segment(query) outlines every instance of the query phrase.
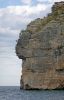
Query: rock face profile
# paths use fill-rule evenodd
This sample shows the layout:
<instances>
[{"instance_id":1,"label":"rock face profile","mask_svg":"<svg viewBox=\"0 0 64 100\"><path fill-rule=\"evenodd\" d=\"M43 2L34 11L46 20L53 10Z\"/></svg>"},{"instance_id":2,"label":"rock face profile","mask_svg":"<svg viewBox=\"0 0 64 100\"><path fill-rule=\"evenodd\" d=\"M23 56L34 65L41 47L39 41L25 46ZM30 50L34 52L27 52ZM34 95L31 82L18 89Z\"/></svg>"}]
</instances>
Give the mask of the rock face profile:
<instances>
[{"instance_id":1,"label":"rock face profile","mask_svg":"<svg viewBox=\"0 0 64 100\"><path fill-rule=\"evenodd\" d=\"M22 59L22 74L20 84L21 85L20 87L24 89L64 89L64 2L57 2L53 5L52 10L52 12L42 19L39 18L35 20L28 24L26 30L21 31L16 47L16 53L19 58Z\"/></svg>"}]
</instances>

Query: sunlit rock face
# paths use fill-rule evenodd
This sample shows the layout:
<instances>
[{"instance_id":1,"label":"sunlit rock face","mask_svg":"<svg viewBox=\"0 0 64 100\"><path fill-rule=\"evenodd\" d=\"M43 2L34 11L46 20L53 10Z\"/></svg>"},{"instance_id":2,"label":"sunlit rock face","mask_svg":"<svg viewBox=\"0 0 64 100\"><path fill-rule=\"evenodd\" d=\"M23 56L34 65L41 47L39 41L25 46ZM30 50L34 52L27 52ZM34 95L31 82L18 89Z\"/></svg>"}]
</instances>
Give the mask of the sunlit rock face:
<instances>
[{"instance_id":1,"label":"sunlit rock face","mask_svg":"<svg viewBox=\"0 0 64 100\"><path fill-rule=\"evenodd\" d=\"M24 89L63 89L64 87L64 2L61 2L57 3L57 2L53 5L52 9L52 13L48 14L48 16L41 19L39 18L34 21L28 24L26 30L21 31L16 47L16 53L19 58L22 59L22 74L20 83L20 87Z\"/></svg>"}]
</instances>

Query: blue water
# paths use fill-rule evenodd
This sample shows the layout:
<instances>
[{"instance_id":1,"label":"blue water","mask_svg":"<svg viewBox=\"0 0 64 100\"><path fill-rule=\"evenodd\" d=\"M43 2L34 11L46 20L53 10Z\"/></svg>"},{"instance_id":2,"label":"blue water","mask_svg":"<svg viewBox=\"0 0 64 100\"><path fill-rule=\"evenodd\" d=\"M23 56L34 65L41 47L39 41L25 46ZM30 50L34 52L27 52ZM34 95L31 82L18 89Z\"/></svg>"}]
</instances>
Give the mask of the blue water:
<instances>
[{"instance_id":1,"label":"blue water","mask_svg":"<svg viewBox=\"0 0 64 100\"><path fill-rule=\"evenodd\" d=\"M20 90L20 87L0 87L0 100L64 100L64 90L29 90L31 91L24 90Z\"/></svg>"}]
</instances>

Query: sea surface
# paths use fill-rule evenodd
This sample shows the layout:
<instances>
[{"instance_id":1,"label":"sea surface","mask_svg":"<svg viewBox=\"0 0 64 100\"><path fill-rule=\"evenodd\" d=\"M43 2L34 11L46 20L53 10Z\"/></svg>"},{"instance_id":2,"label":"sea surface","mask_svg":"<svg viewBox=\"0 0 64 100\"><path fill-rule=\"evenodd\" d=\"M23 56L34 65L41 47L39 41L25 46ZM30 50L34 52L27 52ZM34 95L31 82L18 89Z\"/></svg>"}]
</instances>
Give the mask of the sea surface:
<instances>
[{"instance_id":1,"label":"sea surface","mask_svg":"<svg viewBox=\"0 0 64 100\"><path fill-rule=\"evenodd\" d=\"M25 90L20 90L20 87L12 86L9 87L9 86L5 87L0 87L0 100L64 100L64 90L29 90L31 91Z\"/></svg>"}]
</instances>

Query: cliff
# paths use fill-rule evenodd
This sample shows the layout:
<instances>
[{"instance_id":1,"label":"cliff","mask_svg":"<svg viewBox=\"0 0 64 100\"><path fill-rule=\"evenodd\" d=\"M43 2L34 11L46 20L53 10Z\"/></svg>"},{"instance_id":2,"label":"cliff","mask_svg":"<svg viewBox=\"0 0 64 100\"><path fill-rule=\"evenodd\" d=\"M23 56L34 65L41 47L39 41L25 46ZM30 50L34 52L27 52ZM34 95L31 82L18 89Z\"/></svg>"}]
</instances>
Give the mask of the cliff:
<instances>
[{"instance_id":1,"label":"cliff","mask_svg":"<svg viewBox=\"0 0 64 100\"><path fill-rule=\"evenodd\" d=\"M42 19L39 18L32 22L28 24L26 30L21 31L16 47L16 53L19 58L22 59L22 70L21 83L20 81L21 88L26 89L59 89L64 88L64 2L57 2L53 5L52 10L52 12Z\"/></svg>"}]
</instances>

